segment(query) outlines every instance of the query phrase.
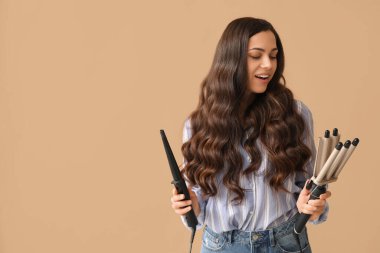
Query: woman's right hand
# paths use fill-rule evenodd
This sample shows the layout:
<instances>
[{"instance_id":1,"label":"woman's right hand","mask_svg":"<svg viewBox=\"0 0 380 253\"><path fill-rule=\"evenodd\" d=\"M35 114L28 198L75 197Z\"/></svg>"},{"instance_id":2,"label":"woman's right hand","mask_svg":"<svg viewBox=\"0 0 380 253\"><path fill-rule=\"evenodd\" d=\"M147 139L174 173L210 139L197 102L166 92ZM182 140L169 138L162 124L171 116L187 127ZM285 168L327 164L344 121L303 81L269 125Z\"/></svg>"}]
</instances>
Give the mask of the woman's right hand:
<instances>
[{"instance_id":1,"label":"woman's right hand","mask_svg":"<svg viewBox=\"0 0 380 253\"><path fill-rule=\"evenodd\" d=\"M200 209L197 197L193 191L192 192L191 187L188 188L188 189L190 196L190 200L184 200L185 197L184 194L178 194L176 188L173 189L172 194L173 194L171 198L172 206L175 212L176 213L180 215L184 215L191 210L192 206L193 207L195 215L198 216L200 212Z\"/></svg>"}]
</instances>

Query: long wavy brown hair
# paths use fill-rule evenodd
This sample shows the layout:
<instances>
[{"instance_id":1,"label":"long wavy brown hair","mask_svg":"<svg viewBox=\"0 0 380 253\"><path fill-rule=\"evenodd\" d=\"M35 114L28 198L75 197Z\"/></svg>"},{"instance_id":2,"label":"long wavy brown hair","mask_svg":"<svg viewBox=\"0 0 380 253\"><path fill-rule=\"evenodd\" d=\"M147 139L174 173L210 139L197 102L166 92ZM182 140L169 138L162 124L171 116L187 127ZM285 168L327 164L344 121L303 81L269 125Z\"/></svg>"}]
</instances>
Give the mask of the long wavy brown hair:
<instances>
[{"instance_id":1,"label":"long wavy brown hair","mask_svg":"<svg viewBox=\"0 0 380 253\"><path fill-rule=\"evenodd\" d=\"M183 144L182 151L186 164L182 171L191 185L199 185L205 195L215 196L218 190L217 175L222 172L222 182L230 192L235 193L233 201L239 203L244 199L244 191L240 184L240 178L258 171L262 161L262 156L259 145L266 149L270 166L265 169L265 178L275 190L286 190L283 185L284 180L291 174L297 171L304 171L304 166L311 155L311 150L301 141L306 127L302 117L298 114L292 92L285 86L286 82L283 76L284 64L284 56L283 47L279 36L271 24L265 20L248 17L235 19L227 26L218 43L211 68L201 85L201 90L198 107L188 116L191 124L191 138ZM254 94L252 101L243 108L243 120L240 116L242 111L242 99L247 96L247 84L248 80L247 65L247 58L248 44L250 37L262 31L271 31L275 36L278 50L277 57L277 68L264 93ZM242 145L252 159L248 168L244 170L242 156L240 150ZM253 131L248 132L245 126L253 126ZM248 139L244 140L244 136L249 133Z\"/></svg>"}]
</instances>

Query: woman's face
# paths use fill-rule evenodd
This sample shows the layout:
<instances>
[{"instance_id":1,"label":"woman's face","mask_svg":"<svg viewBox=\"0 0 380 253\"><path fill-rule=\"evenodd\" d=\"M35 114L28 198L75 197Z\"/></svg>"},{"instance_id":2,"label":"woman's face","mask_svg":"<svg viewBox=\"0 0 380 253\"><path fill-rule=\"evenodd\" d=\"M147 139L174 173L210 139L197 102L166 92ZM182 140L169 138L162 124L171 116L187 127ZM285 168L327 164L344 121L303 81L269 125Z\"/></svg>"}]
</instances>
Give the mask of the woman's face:
<instances>
[{"instance_id":1,"label":"woman's face","mask_svg":"<svg viewBox=\"0 0 380 253\"><path fill-rule=\"evenodd\" d=\"M267 86L272 78L276 70L277 66L277 61L276 57L278 50L276 44L276 40L274 34L270 31L264 31L258 33L254 35L249 39L248 48L247 62L248 78L248 88L251 92L258 93L262 93L266 91Z\"/></svg>"}]
</instances>

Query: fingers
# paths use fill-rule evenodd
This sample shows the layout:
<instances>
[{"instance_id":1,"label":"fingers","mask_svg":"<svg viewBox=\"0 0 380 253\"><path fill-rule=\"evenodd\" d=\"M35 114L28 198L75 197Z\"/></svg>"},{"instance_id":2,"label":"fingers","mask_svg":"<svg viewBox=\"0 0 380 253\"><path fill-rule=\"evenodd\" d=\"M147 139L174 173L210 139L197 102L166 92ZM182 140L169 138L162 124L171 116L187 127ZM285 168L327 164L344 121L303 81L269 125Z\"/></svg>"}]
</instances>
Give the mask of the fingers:
<instances>
[{"instance_id":1,"label":"fingers","mask_svg":"<svg viewBox=\"0 0 380 253\"><path fill-rule=\"evenodd\" d=\"M322 193L319 198L323 200L325 200L330 197L332 196L330 195L332 195L330 191L326 191L323 195Z\"/></svg>"},{"instance_id":2,"label":"fingers","mask_svg":"<svg viewBox=\"0 0 380 253\"><path fill-rule=\"evenodd\" d=\"M305 189L310 192L310 191L312 184L311 179L307 179L303 188L304 189Z\"/></svg>"},{"instance_id":3,"label":"fingers","mask_svg":"<svg viewBox=\"0 0 380 253\"><path fill-rule=\"evenodd\" d=\"M317 206L313 206L309 204L304 204L300 209L301 212L307 214L312 214L318 210L318 207Z\"/></svg>"},{"instance_id":4,"label":"fingers","mask_svg":"<svg viewBox=\"0 0 380 253\"><path fill-rule=\"evenodd\" d=\"M192 201L190 200L185 200L184 202L185 196L184 194L176 194L178 195L174 195L171 197L172 207L175 208L182 208L184 207L192 204Z\"/></svg>"},{"instance_id":5,"label":"fingers","mask_svg":"<svg viewBox=\"0 0 380 253\"><path fill-rule=\"evenodd\" d=\"M324 209L324 206L314 206L307 204L306 204L300 208L300 211L303 213L312 215L316 215L318 216L323 213Z\"/></svg>"},{"instance_id":6,"label":"fingers","mask_svg":"<svg viewBox=\"0 0 380 253\"><path fill-rule=\"evenodd\" d=\"M185 199L185 195L183 194L176 194L172 196L171 199L172 202L180 201L184 199Z\"/></svg>"},{"instance_id":7,"label":"fingers","mask_svg":"<svg viewBox=\"0 0 380 253\"><path fill-rule=\"evenodd\" d=\"M300 213L310 214L310 220L314 220L318 218L324 211L326 206L327 201L325 200L332 196L331 195L331 191L327 191L319 196L319 199L310 199L310 193L311 193L306 187L309 181L308 179L300 193L299 197L297 201L297 207Z\"/></svg>"},{"instance_id":8,"label":"fingers","mask_svg":"<svg viewBox=\"0 0 380 253\"><path fill-rule=\"evenodd\" d=\"M317 207L320 206L325 206L326 202L325 200L321 199L316 199L312 200L309 200L308 203L309 205Z\"/></svg>"},{"instance_id":9,"label":"fingers","mask_svg":"<svg viewBox=\"0 0 380 253\"><path fill-rule=\"evenodd\" d=\"M321 214L322 214L324 210L326 205L326 200L316 199L314 200L310 200L306 203L301 205L300 204L299 211L303 213L312 215L317 217Z\"/></svg>"},{"instance_id":10,"label":"fingers","mask_svg":"<svg viewBox=\"0 0 380 253\"><path fill-rule=\"evenodd\" d=\"M190 206L188 206L188 207L180 209L176 209L174 210L175 212L176 213L180 215L183 215L190 211L192 207Z\"/></svg>"},{"instance_id":11,"label":"fingers","mask_svg":"<svg viewBox=\"0 0 380 253\"><path fill-rule=\"evenodd\" d=\"M183 194L178 194L177 190L174 188L172 191L173 196L171 198L172 207L177 214L183 215L190 211L191 209L192 200L183 200L185 199L185 195Z\"/></svg>"},{"instance_id":12,"label":"fingers","mask_svg":"<svg viewBox=\"0 0 380 253\"><path fill-rule=\"evenodd\" d=\"M183 201L177 202L172 203L172 208L176 211L185 209L189 207L190 205L191 207L191 200L187 201Z\"/></svg>"},{"instance_id":13,"label":"fingers","mask_svg":"<svg viewBox=\"0 0 380 253\"><path fill-rule=\"evenodd\" d=\"M185 199L185 195L183 194L178 194L177 190L176 189L175 187L172 191L172 195L173 195L171 199L172 202L184 200L182 199ZM189 190L189 194L191 199L193 200L194 196L196 199L196 196L194 192L190 189Z\"/></svg>"},{"instance_id":14,"label":"fingers","mask_svg":"<svg viewBox=\"0 0 380 253\"><path fill-rule=\"evenodd\" d=\"M181 201L177 201L173 200L173 197L172 199L172 207L175 209L182 208L188 206L192 204L192 201L191 200Z\"/></svg>"},{"instance_id":15,"label":"fingers","mask_svg":"<svg viewBox=\"0 0 380 253\"><path fill-rule=\"evenodd\" d=\"M308 183L310 180L307 180L305 183L304 187L303 188L300 193L301 196L309 196L310 194L310 189L309 191L306 187Z\"/></svg>"}]
</instances>

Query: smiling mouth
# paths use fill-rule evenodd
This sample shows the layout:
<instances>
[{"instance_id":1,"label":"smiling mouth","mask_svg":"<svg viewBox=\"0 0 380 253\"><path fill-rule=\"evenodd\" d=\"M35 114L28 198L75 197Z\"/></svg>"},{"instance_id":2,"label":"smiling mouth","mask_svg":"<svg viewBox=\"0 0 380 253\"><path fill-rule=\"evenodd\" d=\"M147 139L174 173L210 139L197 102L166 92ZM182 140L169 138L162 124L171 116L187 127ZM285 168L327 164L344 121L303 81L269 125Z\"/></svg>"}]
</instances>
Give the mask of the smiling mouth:
<instances>
[{"instance_id":1,"label":"smiling mouth","mask_svg":"<svg viewBox=\"0 0 380 253\"><path fill-rule=\"evenodd\" d=\"M260 79L265 80L269 79L270 76L268 75L256 75L254 76Z\"/></svg>"}]
</instances>

